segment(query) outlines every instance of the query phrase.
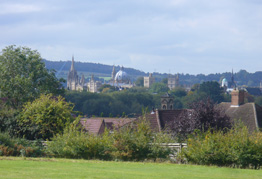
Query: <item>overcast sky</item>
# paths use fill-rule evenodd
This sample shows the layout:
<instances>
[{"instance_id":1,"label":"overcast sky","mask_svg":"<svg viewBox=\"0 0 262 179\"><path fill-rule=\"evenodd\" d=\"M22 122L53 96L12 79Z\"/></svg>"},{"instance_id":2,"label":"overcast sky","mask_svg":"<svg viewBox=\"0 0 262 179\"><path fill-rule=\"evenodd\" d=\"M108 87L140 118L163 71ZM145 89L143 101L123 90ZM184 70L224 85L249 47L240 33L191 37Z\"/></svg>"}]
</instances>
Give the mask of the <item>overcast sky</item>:
<instances>
[{"instance_id":1,"label":"overcast sky","mask_svg":"<svg viewBox=\"0 0 262 179\"><path fill-rule=\"evenodd\" d=\"M71 60L73 53L75 57L75 61L92 62L113 65L121 65L134 68L148 72L184 73L195 74L202 73L207 74L227 71L245 69L250 72L262 71L262 0L43 0L0 0L0 48L10 45L26 46L39 51L42 57L48 60L57 61Z\"/></svg>"}]
</instances>

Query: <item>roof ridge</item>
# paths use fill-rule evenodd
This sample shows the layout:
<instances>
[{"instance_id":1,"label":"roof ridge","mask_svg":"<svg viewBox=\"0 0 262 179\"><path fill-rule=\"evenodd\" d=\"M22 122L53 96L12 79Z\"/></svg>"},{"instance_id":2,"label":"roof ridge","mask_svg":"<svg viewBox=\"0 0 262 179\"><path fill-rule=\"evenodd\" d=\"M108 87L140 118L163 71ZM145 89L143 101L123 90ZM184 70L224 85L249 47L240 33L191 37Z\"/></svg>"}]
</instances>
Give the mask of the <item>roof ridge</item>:
<instances>
[{"instance_id":1,"label":"roof ridge","mask_svg":"<svg viewBox=\"0 0 262 179\"><path fill-rule=\"evenodd\" d=\"M254 112L255 122L256 126L256 130L260 129L259 128L258 126L257 115L256 107L255 103L252 103L253 108Z\"/></svg>"}]
</instances>

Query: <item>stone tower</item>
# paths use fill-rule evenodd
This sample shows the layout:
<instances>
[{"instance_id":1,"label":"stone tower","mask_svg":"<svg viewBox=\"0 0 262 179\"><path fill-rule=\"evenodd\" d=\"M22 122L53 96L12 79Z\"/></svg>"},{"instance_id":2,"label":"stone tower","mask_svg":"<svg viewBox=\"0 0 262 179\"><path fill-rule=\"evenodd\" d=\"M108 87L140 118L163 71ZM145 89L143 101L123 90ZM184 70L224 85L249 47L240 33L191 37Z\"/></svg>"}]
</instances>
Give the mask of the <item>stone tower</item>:
<instances>
[{"instance_id":1,"label":"stone tower","mask_svg":"<svg viewBox=\"0 0 262 179\"><path fill-rule=\"evenodd\" d=\"M169 93L164 94L166 95L161 96L161 109L164 110L172 110L173 108L174 101L173 97L171 97Z\"/></svg>"},{"instance_id":2,"label":"stone tower","mask_svg":"<svg viewBox=\"0 0 262 179\"><path fill-rule=\"evenodd\" d=\"M168 88L171 90L179 86L179 75L178 74L174 76L170 75L168 78Z\"/></svg>"},{"instance_id":3,"label":"stone tower","mask_svg":"<svg viewBox=\"0 0 262 179\"><path fill-rule=\"evenodd\" d=\"M144 87L149 88L150 88L153 83L155 83L155 79L152 75L152 72L151 74L150 72L148 77L144 77Z\"/></svg>"},{"instance_id":4,"label":"stone tower","mask_svg":"<svg viewBox=\"0 0 262 179\"><path fill-rule=\"evenodd\" d=\"M72 61L70 70L68 74L67 81L67 88L70 90L76 90L76 87L79 81L78 82L78 77L76 69L75 71L74 62L74 56L72 56Z\"/></svg>"},{"instance_id":5,"label":"stone tower","mask_svg":"<svg viewBox=\"0 0 262 179\"><path fill-rule=\"evenodd\" d=\"M113 67L113 69L111 75L111 79L114 80L115 78L116 73L114 64Z\"/></svg>"}]
</instances>

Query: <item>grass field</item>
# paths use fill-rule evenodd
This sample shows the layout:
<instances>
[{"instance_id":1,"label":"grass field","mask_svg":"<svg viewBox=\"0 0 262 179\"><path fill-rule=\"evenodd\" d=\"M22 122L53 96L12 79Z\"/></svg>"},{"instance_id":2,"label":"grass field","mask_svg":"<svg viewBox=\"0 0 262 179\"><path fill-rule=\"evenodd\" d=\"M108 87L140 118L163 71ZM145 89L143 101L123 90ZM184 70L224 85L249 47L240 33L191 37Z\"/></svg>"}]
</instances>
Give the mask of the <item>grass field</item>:
<instances>
[{"instance_id":1,"label":"grass field","mask_svg":"<svg viewBox=\"0 0 262 179\"><path fill-rule=\"evenodd\" d=\"M189 165L181 165L166 163L153 163L119 162L90 161L83 160L51 159L18 158L9 157L0 157L0 178L31 178L29 179L38 178L68 178L72 179L79 178L115 178L113 179L122 178L126 179L131 178L146 178L150 179L159 178L163 179L170 178L175 178L177 179L182 178L187 179L191 178L198 179L196 178L216 179L220 178L251 179L262 179L262 170L237 169L227 168L210 167Z\"/></svg>"}]
</instances>

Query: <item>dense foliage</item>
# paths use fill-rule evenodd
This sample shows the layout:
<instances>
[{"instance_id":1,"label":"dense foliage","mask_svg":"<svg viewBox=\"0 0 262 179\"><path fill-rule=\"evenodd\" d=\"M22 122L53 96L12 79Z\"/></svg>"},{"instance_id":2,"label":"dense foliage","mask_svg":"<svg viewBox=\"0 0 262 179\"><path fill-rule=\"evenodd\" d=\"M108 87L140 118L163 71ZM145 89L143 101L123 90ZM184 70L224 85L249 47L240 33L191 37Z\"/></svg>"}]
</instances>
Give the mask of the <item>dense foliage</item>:
<instances>
[{"instance_id":1,"label":"dense foliage","mask_svg":"<svg viewBox=\"0 0 262 179\"><path fill-rule=\"evenodd\" d=\"M192 134L195 130L199 130L200 131L205 132L209 130L215 131L222 130L220 131L225 131L231 128L231 123L230 119L221 108L220 108L208 98L207 100L202 100L191 104L191 109L183 112L178 116L179 120L176 120L170 127L176 137L178 137L178 140L181 141L185 140L189 134Z\"/></svg>"},{"instance_id":2,"label":"dense foliage","mask_svg":"<svg viewBox=\"0 0 262 179\"><path fill-rule=\"evenodd\" d=\"M130 116L141 115L142 107L150 109L155 108L160 108L160 97L168 91L172 97L174 97L174 109L190 108L192 103L209 98L211 98L214 102L218 103L230 100L224 93L217 82L206 82L196 86L193 90L188 92L182 87L178 87L170 91L167 86L163 83L157 83L153 84L151 88L147 89L142 87L135 87L127 90L119 91L115 91L115 89L107 85L103 85L100 89L101 93L91 93L87 92L67 91L65 99L75 104L75 109L83 113L83 115L92 115L101 116L102 113L104 117L107 116L122 116L123 113Z\"/></svg>"},{"instance_id":3,"label":"dense foliage","mask_svg":"<svg viewBox=\"0 0 262 179\"><path fill-rule=\"evenodd\" d=\"M262 163L262 142L261 144L262 136L262 132L257 132L250 134L246 126L244 126L241 124L236 124L232 129L227 132L219 131L209 131L205 133L197 133L188 139L188 146L182 153L182 158L185 158L188 162L196 164L209 165L228 166L245 168L248 167L257 168L261 167Z\"/></svg>"},{"instance_id":4,"label":"dense foliage","mask_svg":"<svg viewBox=\"0 0 262 179\"><path fill-rule=\"evenodd\" d=\"M167 143L172 141L169 135L161 133L156 134L152 132L148 124L145 120L141 120L136 123L132 126L127 126L123 128L118 130L114 130L111 134L107 130L104 134L97 136L85 133L75 128L68 128L64 134L60 134L51 139L53 141L48 142L48 146L47 150L50 155L55 157L78 158L88 159L119 160L139 160L152 159L154 160L158 158L168 159L168 155L173 152L170 148L161 146L160 143Z\"/></svg>"},{"instance_id":5,"label":"dense foliage","mask_svg":"<svg viewBox=\"0 0 262 179\"><path fill-rule=\"evenodd\" d=\"M39 141L29 141L24 139L11 137L10 136L9 134L5 132L6 133L0 133L0 156L13 156L32 157L43 156L45 155L43 146L41 142Z\"/></svg>"},{"instance_id":6,"label":"dense foliage","mask_svg":"<svg viewBox=\"0 0 262 179\"><path fill-rule=\"evenodd\" d=\"M2 54L0 56L0 92L1 90L0 97L5 99L6 104L14 108L18 108L22 106L25 102L33 100L38 97L43 93L47 93L62 94L63 92L62 86L55 76L54 71L50 71L45 68L45 64L43 63L40 55L38 52L25 47L9 46L2 50Z\"/></svg>"},{"instance_id":7,"label":"dense foliage","mask_svg":"<svg viewBox=\"0 0 262 179\"><path fill-rule=\"evenodd\" d=\"M60 96L56 97L50 94L46 95L41 95L39 98L32 102L29 102L25 104L21 113L21 118L19 122L21 129L20 133L24 136L29 139L37 139L41 138L45 140L50 138L54 135L58 133L62 133L65 127L71 123L74 119L72 115L74 106L70 103L66 102L64 98Z\"/></svg>"},{"instance_id":8,"label":"dense foliage","mask_svg":"<svg viewBox=\"0 0 262 179\"><path fill-rule=\"evenodd\" d=\"M122 116L123 112L129 116L133 116L142 113L142 109L147 107L150 109L155 106L155 101L160 102L159 96L156 96L146 92L144 92L124 90L125 91L118 91L110 93L99 93L79 92L73 92L68 91L66 94L66 100L71 102L75 104L75 110L79 111L83 113L83 115L87 115L91 116L93 115L100 116L103 112L103 116Z\"/></svg>"}]
</instances>

